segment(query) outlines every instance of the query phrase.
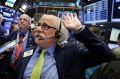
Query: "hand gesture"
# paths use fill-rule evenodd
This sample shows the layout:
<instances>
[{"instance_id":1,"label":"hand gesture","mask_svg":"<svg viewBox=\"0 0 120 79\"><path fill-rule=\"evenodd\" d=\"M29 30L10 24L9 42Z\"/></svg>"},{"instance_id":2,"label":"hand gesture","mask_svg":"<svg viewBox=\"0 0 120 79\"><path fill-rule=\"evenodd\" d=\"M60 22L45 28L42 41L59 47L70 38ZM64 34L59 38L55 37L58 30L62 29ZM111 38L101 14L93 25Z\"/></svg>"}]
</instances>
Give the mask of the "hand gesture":
<instances>
[{"instance_id":1,"label":"hand gesture","mask_svg":"<svg viewBox=\"0 0 120 79\"><path fill-rule=\"evenodd\" d=\"M76 14L66 14L65 16L64 14L62 21L65 27L68 29L75 31L77 31L83 27L79 19L78 19Z\"/></svg>"}]
</instances>

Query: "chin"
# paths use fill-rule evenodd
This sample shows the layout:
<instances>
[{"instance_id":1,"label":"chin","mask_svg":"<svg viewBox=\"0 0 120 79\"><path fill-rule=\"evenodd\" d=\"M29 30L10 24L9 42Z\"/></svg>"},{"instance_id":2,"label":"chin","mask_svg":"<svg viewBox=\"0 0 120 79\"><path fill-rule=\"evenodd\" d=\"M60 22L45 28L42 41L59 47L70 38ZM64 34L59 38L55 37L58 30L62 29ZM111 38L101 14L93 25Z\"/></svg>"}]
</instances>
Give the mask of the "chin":
<instances>
[{"instance_id":1,"label":"chin","mask_svg":"<svg viewBox=\"0 0 120 79\"><path fill-rule=\"evenodd\" d=\"M44 45L45 45L44 42L44 40L35 39L35 43L40 46L41 44L41 46Z\"/></svg>"}]
</instances>

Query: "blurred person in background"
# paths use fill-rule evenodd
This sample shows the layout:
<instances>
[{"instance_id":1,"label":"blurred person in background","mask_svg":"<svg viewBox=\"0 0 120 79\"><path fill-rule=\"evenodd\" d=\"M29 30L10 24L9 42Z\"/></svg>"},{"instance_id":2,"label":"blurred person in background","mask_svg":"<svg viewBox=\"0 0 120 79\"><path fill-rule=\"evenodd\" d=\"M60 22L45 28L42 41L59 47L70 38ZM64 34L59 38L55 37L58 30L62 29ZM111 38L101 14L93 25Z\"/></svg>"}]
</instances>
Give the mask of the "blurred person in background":
<instances>
[{"instance_id":1,"label":"blurred person in background","mask_svg":"<svg viewBox=\"0 0 120 79\"><path fill-rule=\"evenodd\" d=\"M101 29L97 26L93 25L89 27L88 27L90 31L94 33L96 36L100 37L101 33Z\"/></svg>"},{"instance_id":2,"label":"blurred person in background","mask_svg":"<svg viewBox=\"0 0 120 79\"><path fill-rule=\"evenodd\" d=\"M30 30L33 35L34 35L36 30L36 26L34 22L32 22L30 26Z\"/></svg>"},{"instance_id":3,"label":"blurred person in background","mask_svg":"<svg viewBox=\"0 0 120 79\"><path fill-rule=\"evenodd\" d=\"M12 24L10 31L10 33L17 31L19 29L18 24L14 23L15 24Z\"/></svg>"},{"instance_id":4,"label":"blurred person in background","mask_svg":"<svg viewBox=\"0 0 120 79\"><path fill-rule=\"evenodd\" d=\"M4 39L5 37L7 32L4 28L1 23L2 23L3 19L3 16L1 12L0 14L0 47L2 45L4 40L6 39Z\"/></svg>"},{"instance_id":5,"label":"blurred person in background","mask_svg":"<svg viewBox=\"0 0 120 79\"><path fill-rule=\"evenodd\" d=\"M114 57L112 60L112 61L105 63L104 63L91 75L90 79L120 79L120 47L116 47L116 48L111 49L112 53L113 53ZM120 32L118 35L117 42L119 46L120 44Z\"/></svg>"},{"instance_id":6,"label":"blurred person in background","mask_svg":"<svg viewBox=\"0 0 120 79\"><path fill-rule=\"evenodd\" d=\"M100 37L101 33L101 29L97 26L96 25L92 25L87 28L96 36L100 39L102 39ZM99 66L100 65L96 66L86 69L86 79L90 79L89 78L92 74L92 73L96 72L95 71Z\"/></svg>"}]
</instances>

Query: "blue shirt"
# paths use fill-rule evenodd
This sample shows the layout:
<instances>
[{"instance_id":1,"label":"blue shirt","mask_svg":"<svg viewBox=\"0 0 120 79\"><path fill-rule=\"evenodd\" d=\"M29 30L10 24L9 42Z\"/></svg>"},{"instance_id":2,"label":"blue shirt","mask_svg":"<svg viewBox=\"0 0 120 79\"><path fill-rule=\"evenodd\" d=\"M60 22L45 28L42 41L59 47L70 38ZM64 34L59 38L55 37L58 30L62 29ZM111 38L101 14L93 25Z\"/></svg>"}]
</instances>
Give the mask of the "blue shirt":
<instances>
[{"instance_id":1,"label":"blue shirt","mask_svg":"<svg viewBox=\"0 0 120 79\"><path fill-rule=\"evenodd\" d=\"M28 30L25 34L24 38L23 39L22 46L22 50L24 50L26 48L28 36ZM15 62L14 61L15 56L16 52L16 47L18 46L16 46L13 51L11 59L11 63ZM19 41L20 32L18 30L16 41Z\"/></svg>"},{"instance_id":2,"label":"blue shirt","mask_svg":"<svg viewBox=\"0 0 120 79\"><path fill-rule=\"evenodd\" d=\"M56 45L52 46L46 49L48 50L45 52L45 60L43 66L42 73L41 74L41 78L39 79L59 79L58 76L57 68L56 67L56 63L54 57L54 50L55 46ZM28 64L25 70L24 74L23 79L30 79L30 76L35 65L37 61L37 59L38 59L40 54L39 51L41 48L37 47L35 51Z\"/></svg>"}]
</instances>

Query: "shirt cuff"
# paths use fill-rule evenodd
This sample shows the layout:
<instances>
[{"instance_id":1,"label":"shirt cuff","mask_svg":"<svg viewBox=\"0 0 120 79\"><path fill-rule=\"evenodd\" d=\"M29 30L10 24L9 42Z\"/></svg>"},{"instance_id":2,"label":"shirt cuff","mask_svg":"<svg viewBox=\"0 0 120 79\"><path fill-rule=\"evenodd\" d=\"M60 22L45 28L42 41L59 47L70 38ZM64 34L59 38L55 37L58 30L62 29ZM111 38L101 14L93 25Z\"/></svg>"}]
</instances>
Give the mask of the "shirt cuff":
<instances>
[{"instance_id":1,"label":"shirt cuff","mask_svg":"<svg viewBox=\"0 0 120 79\"><path fill-rule=\"evenodd\" d=\"M85 25L82 25L84 26L77 31L75 32L78 33L85 29Z\"/></svg>"}]
</instances>

